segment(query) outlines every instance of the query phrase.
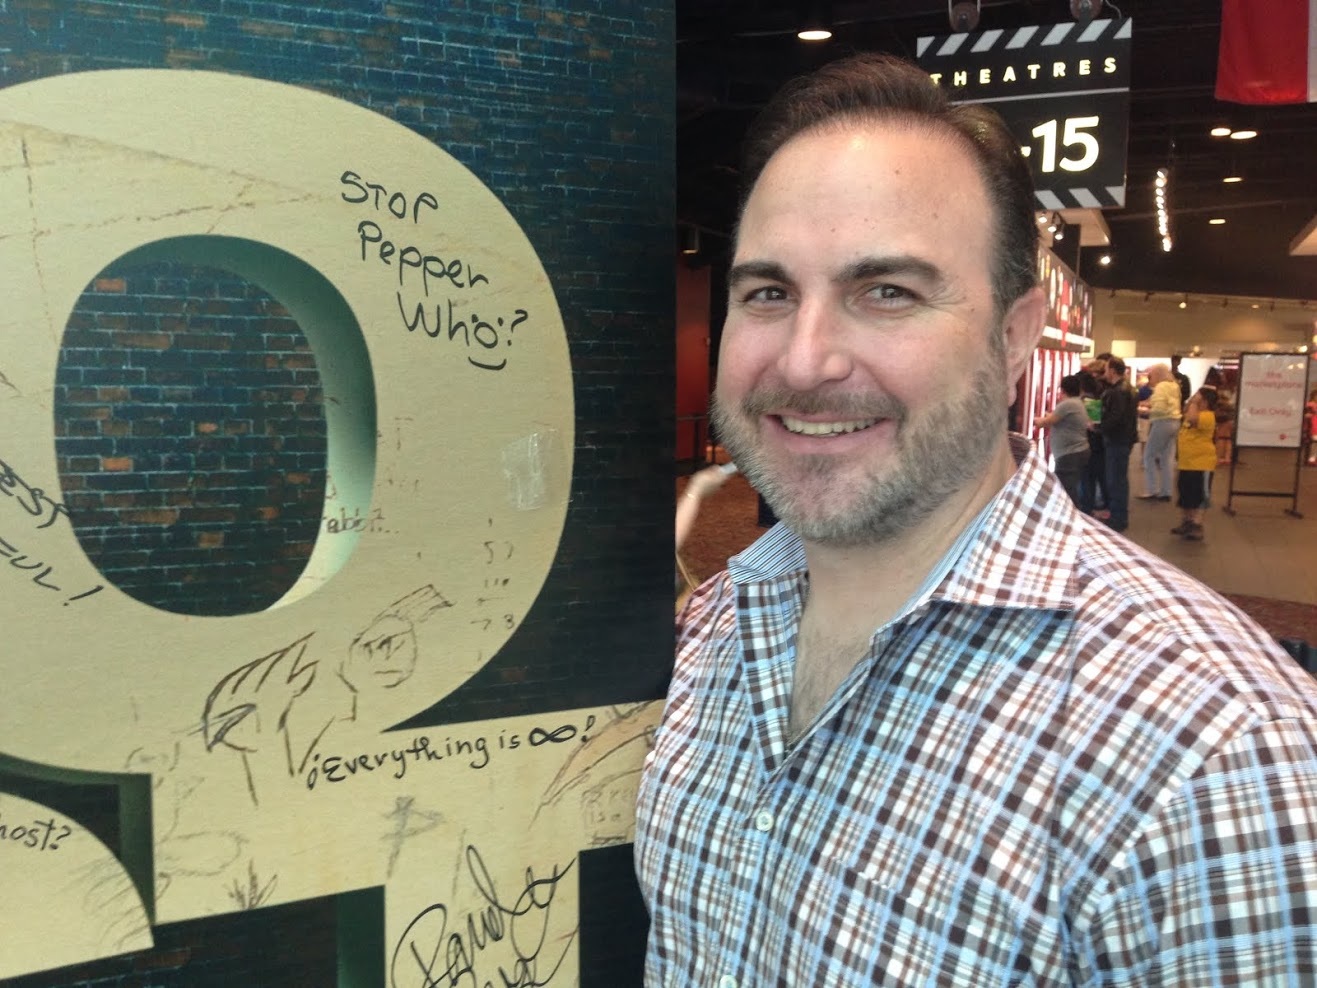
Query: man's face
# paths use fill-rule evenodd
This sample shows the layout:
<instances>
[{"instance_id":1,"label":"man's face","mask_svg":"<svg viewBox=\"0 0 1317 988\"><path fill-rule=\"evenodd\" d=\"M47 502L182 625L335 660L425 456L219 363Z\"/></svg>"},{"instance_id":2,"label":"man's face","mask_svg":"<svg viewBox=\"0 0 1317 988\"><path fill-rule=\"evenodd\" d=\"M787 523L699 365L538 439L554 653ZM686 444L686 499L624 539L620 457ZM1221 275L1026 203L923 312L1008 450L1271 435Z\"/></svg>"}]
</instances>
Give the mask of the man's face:
<instances>
[{"instance_id":1,"label":"man's face","mask_svg":"<svg viewBox=\"0 0 1317 988\"><path fill-rule=\"evenodd\" d=\"M994 316L991 275L995 244L992 212L970 152L948 133L916 124L853 122L799 135L775 153L756 183L742 218L729 285L729 309L723 333L714 411L720 441L782 519L806 540L847 545L881 542L909 529L951 496L984 480L1001 441L1013 386L1041 327L1041 293L1031 292L1006 313L1004 339Z\"/></svg>"}]
</instances>

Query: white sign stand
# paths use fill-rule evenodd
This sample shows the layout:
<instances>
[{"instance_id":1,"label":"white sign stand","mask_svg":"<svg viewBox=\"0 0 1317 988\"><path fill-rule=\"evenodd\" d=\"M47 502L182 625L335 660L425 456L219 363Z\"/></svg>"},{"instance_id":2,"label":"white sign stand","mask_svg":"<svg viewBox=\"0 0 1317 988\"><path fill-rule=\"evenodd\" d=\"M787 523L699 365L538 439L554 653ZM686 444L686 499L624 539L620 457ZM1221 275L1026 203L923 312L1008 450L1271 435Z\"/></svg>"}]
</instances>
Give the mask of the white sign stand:
<instances>
[{"instance_id":1,"label":"white sign stand","mask_svg":"<svg viewBox=\"0 0 1317 988\"><path fill-rule=\"evenodd\" d=\"M1302 515L1297 509L1303 417L1310 361L1306 353L1241 353L1234 439L1231 456L1228 499L1224 511L1233 515L1234 496L1287 497L1293 501L1286 513L1301 519ZM1254 491L1236 490L1234 480L1239 449L1260 447L1292 449L1296 452L1293 485L1289 491Z\"/></svg>"}]
</instances>

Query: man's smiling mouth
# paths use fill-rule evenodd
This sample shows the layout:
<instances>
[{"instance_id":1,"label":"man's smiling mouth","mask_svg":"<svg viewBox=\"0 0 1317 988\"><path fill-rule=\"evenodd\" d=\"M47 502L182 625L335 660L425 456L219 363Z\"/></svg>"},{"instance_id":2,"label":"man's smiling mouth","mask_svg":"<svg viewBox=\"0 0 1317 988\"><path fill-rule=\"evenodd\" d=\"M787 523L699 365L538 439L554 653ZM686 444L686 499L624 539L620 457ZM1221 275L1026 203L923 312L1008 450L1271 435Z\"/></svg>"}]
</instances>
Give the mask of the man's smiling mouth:
<instances>
[{"instance_id":1,"label":"man's smiling mouth","mask_svg":"<svg viewBox=\"0 0 1317 988\"><path fill-rule=\"evenodd\" d=\"M856 420L832 422L810 422L783 415L778 417L787 431L796 434L822 436L846 434L868 428L882 420L877 418L869 418Z\"/></svg>"}]
</instances>

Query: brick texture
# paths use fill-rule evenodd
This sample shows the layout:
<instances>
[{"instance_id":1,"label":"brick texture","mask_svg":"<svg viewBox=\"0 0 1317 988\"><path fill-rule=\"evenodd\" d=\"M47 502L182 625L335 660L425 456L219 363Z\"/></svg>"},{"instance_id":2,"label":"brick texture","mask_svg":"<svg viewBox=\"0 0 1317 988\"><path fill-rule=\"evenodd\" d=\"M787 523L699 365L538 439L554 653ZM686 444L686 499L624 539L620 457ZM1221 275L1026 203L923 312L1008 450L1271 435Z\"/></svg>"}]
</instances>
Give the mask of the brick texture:
<instances>
[{"instance_id":1,"label":"brick texture","mask_svg":"<svg viewBox=\"0 0 1317 988\"><path fill-rule=\"evenodd\" d=\"M56 451L65 505L84 550L105 576L134 598L175 613L229 615L265 610L291 586L303 568L320 528L325 476L326 428L314 360L302 331L278 302L258 287L227 272L182 264L156 264L126 268L113 265L94 279L77 303L65 331L56 378Z\"/></svg>"},{"instance_id":2,"label":"brick texture","mask_svg":"<svg viewBox=\"0 0 1317 988\"><path fill-rule=\"evenodd\" d=\"M622 0L454 0L322 0L305 4L228 0L0 0L0 86L71 72L113 68L176 68L234 72L315 89L383 113L446 149L496 193L525 230L551 278L568 334L576 388L577 444L570 508L560 551L543 593L514 638L477 677L414 722L436 724L660 697L671 664L673 305L672 259L674 42L672 4ZM88 289L67 329L59 372L58 453L65 494L84 546L124 590L172 609L232 613L263 606L295 577L298 553L268 553L269 544L307 545L318 528L323 469L313 359L293 326L257 330L249 306L270 308L264 317L278 321L277 302L239 292L203 316L245 324L224 329L146 306L170 272L118 271L86 271ZM333 901L321 900L156 928L156 951L13 981L21 988L333 985ZM618 852L582 869L582 986L638 986L643 919L629 890L629 854ZM102 788L68 787L44 800L91 819L113 816ZM178 297L204 297L176 285Z\"/></svg>"}]
</instances>

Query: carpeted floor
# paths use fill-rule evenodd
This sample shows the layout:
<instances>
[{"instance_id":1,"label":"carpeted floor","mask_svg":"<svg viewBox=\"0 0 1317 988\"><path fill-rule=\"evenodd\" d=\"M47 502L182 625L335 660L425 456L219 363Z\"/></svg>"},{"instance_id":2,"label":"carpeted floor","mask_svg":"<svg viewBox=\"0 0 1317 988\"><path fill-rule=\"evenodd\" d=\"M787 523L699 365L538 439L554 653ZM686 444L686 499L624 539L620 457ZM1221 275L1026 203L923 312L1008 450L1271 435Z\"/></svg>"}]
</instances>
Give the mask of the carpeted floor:
<instances>
[{"instance_id":1,"label":"carpeted floor","mask_svg":"<svg viewBox=\"0 0 1317 988\"><path fill-rule=\"evenodd\" d=\"M687 565L698 578L703 579L724 568L727 559L747 546L764 531L758 524L758 497L741 476L734 476L714 495L705 501L683 553ZM1317 606L1304 603L1228 593L1228 598L1248 614L1274 637L1280 639L1296 639L1317 645ZM677 480L678 495L687 481L686 476Z\"/></svg>"}]
</instances>

